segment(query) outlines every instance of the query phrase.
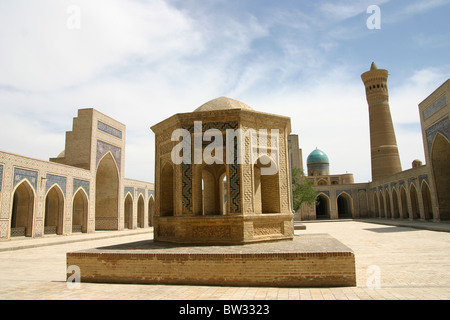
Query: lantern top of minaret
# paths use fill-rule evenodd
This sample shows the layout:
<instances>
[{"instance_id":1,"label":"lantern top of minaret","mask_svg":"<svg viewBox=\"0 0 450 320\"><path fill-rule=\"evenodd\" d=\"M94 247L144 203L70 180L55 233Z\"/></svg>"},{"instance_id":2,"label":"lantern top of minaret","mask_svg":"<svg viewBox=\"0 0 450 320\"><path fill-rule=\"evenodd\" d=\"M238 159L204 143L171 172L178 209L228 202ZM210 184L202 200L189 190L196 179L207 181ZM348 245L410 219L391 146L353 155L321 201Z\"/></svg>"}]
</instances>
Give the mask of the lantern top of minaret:
<instances>
[{"instance_id":1,"label":"lantern top of minaret","mask_svg":"<svg viewBox=\"0 0 450 320\"><path fill-rule=\"evenodd\" d=\"M376 64L374 63L376 62L372 62L370 70L372 71L373 70L377 70L378 68Z\"/></svg>"}]
</instances>

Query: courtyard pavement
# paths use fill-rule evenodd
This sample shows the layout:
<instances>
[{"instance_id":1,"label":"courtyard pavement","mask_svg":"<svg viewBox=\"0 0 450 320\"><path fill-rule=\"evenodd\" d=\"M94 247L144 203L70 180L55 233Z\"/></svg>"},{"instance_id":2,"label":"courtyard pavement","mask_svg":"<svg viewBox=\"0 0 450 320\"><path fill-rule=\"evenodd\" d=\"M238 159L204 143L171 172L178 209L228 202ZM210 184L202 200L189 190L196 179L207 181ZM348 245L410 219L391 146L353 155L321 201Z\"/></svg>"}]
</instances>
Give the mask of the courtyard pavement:
<instances>
[{"instance_id":1,"label":"courtyard pavement","mask_svg":"<svg viewBox=\"0 0 450 320\"><path fill-rule=\"evenodd\" d=\"M41 239L18 238L5 242L0 242L0 300L33 300L37 299L80 300L84 299L95 300L131 299L136 300L342 300L450 300L450 224L408 221L374 220L320 221L301 222L307 229L295 229L295 235L326 233L337 239L354 251L356 259L357 286L341 288L285 288L155 285L105 284L81 283L79 288L71 288L66 281L66 253L68 252L150 239L153 237L152 228L121 231L98 232L91 234L79 234L71 236L47 236Z\"/></svg>"}]
</instances>

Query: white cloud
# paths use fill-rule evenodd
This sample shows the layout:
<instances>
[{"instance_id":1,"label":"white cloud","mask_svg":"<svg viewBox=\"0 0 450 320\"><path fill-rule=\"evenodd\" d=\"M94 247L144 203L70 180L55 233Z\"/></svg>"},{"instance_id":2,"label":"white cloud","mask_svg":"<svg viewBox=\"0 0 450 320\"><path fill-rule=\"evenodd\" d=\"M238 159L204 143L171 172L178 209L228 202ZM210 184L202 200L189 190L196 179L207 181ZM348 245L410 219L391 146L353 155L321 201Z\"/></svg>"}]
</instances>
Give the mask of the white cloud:
<instances>
[{"instance_id":1,"label":"white cloud","mask_svg":"<svg viewBox=\"0 0 450 320\"><path fill-rule=\"evenodd\" d=\"M340 21L349 19L354 17L362 13L366 13L368 7L372 5L380 5L389 2L389 0L365 0L359 1L343 0L339 0L341 1L325 2L320 6L321 10L325 16L324 17L325 20L334 21Z\"/></svg>"},{"instance_id":2,"label":"white cloud","mask_svg":"<svg viewBox=\"0 0 450 320\"><path fill-rule=\"evenodd\" d=\"M0 36L3 47L10 50L2 50L0 65L2 71L0 83L27 90L49 91L85 82L101 75L104 69L133 58L144 58L147 63L172 55L195 52L200 40L192 29L190 21L177 11L167 6L163 1L135 2L120 0L101 0L95 1L79 0L74 2L62 1L20 1L20 5L2 5ZM72 15L66 11L70 3L80 7L80 29L71 30L67 26L67 21Z\"/></svg>"}]
</instances>

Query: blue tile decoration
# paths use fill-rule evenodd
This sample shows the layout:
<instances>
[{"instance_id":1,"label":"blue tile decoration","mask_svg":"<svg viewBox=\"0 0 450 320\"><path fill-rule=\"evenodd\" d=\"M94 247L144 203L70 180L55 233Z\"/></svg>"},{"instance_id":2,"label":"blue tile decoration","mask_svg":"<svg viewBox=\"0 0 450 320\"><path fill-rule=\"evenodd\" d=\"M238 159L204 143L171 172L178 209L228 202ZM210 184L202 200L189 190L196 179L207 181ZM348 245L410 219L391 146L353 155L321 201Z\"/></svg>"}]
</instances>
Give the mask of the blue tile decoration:
<instances>
[{"instance_id":1,"label":"blue tile decoration","mask_svg":"<svg viewBox=\"0 0 450 320\"><path fill-rule=\"evenodd\" d=\"M154 190L148 190L148 196L149 198L152 194L154 198L155 197L155 193Z\"/></svg>"},{"instance_id":2,"label":"blue tile decoration","mask_svg":"<svg viewBox=\"0 0 450 320\"><path fill-rule=\"evenodd\" d=\"M230 213L232 213L236 214L241 213L240 182L240 166L237 164L229 164L230 186ZM237 158L237 152L235 149L235 154Z\"/></svg>"},{"instance_id":3,"label":"blue tile decoration","mask_svg":"<svg viewBox=\"0 0 450 320\"><path fill-rule=\"evenodd\" d=\"M190 215L193 213L192 206L192 165L183 163L182 166L182 198L183 210L183 214L187 214Z\"/></svg>"},{"instance_id":4,"label":"blue tile decoration","mask_svg":"<svg viewBox=\"0 0 450 320\"><path fill-rule=\"evenodd\" d=\"M121 148L102 141L101 140L97 140L97 166L102 158L107 152L111 152L112 155L116 162L119 172L121 171Z\"/></svg>"},{"instance_id":5,"label":"blue tile decoration","mask_svg":"<svg viewBox=\"0 0 450 320\"><path fill-rule=\"evenodd\" d=\"M445 107L447 104L446 97L445 95L442 97L429 107L427 109L423 111L424 117L424 119L428 119L430 117L438 111Z\"/></svg>"},{"instance_id":6,"label":"blue tile decoration","mask_svg":"<svg viewBox=\"0 0 450 320\"><path fill-rule=\"evenodd\" d=\"M0 165L0 193L2 189L2 185L3 171L3 165Z\"/></svg>"},{"instance_id":7,"label":"blue tile decoration","mask_svg":"<svg viewBox=\"0 0 450 320\"><path fill-rule=\"evenodd\" d=\"M23 169L19 168L15 168L14 171L14 180L13 187L17 187L15 186L24 179L28 180L36 192L37 186L38 172Z\"/></svg>"},{"instance_id":8,"label":"blue tile decoration","mask_svg":"<svg viewBox=\"0 0 450 320\"><path fill-rule=\"evenodd\" d=\"M443 119L427 129L426 132L426 136L428 148L428 151L431 157L431 150L433 142L437 134L440 133L450 140L450 122L449 117L448 117L443 118Z\"/></svg>"},{"instance_id":9,"label":"blue tile decoration","mask_svg":"<svg viewBox=\"0 0 450 320\"><path fill-rule=\"evenodd\" d=\"M419 184L422 185L422 182L425 180L429 186L429 184L430 184L428 180L428 175L424 174L426 175L419 175Z\"/></svg>"},{"instance_id":10,"label":"blue tile decoration","mask_svg":"<svg viewBox=\"0 0 450 320\"><path fill-rule=\"evenodd\" d=\"M416 182L416 178L414 177L410 177L408 180L408 185L411 185L412 182L415 186Z\"/></svg>"},{"instance_id":11,"label":"blue tile decoration","mask_svg":"<svg viewBox=\"0 0 450 320\"><path fill-rule=\"evenodd\" d=\"M90 182L88 181L78 179L74 179L73 182L73 191L74 195L75 193L80 187L84 189L89 199L89 194Z\"/></svg>"},{"instance_id":12,"label":"blue tile decoration","mask_svg":"<svg viewBox=\"0 0 450 320\"><path fill-rule=\"evenodd\" d=\"M139 194L142 194L145 199L145 189L141 188L139 188L137 189L138 195L139 197Z\"/></svg>"},{"instance_id":13,"label":"blue tile decoration","mask_svg":"<svg viewBox=\"0 0 450 320\"><path fill-rule=\"evenodd\" d=\"M124 197L126 197L129 192L133 198L134 196L134 187L124 187Z\"/></svg>"},{"instance_id":14,"label":"blue tile decoration","mask_svg":"<svg viewBox=\"0 0 450 320\"><path fill-rule=\"evenodd\" d=\"M63 192L64 196L66 196L66 186L67 178L65 177L49 174L47 174L46 188L45 192L47 193L50 188L55 184L56 184L60 187Z\"/></svg>"},{"instance_id":15,"label":"blue tile decoration","mask_svg":"<svg viewBox=\"0 0 450 320\"><path fill-rule=\"evenodd\" d=\"M351 196L352 196L352 191L350 190L338 190L336 193L336 197L339 197L339 195L345 192L346 193Z\"/></svg>"},{"instance_id":16,"label":"blue tile decoration","mask_svg":"<svg viewBox=\"0 0 450 320\"><path fill-rule=\"evenodd\" d=\"M120 139L122 139L122 133L121 131L106 124L100 121L98 121L98 124L97 129L101 131L107 133Z\"/></svg>"},{"instance_id":17,"label":"blue tile decoration","mask_svg":"<svg viewBox=\"0 0 450 320\"><path fill-rule=\"evenodd\" d=\"M327 190L325 190L321 191L320 190L316 191L317 194L321 194L322 193L326 195L330 198L330 192Z\"/></svg>"},{"instance_id":18,"label":"blue tile decoration","mask_svg":"<svg viewBox=\"0 0 450 320\"><path fill-rule=\"evenodd\" d=\"M230 196L230 213L241 213L240 178L240 165L237 164L237 141L234 141L234 164L229 164ZM189 215L193 214L192 201L192 164L186 164L182 163L182 195L183 213ZM229 129L238 130L238 121L231 121L229 122L218 122L202 123L202 133L209 129L217 129L223 132ZM194 133L194 124L187 124L182 127L191 133Z\"/></svg>"},{"instance_id":19,"label":"blue tile decoration","mask_svg":"<svg viewBox=\"0 0 450 320\"><path fill-rule=\"evenodd\" d=\"M202 121L202 132L204 132L208 130L209 129L217 129L221 131L226 131L224 130L231 129L236 130L238 127L238 122L236 121L231 121L229 122L219 122L203 123ZM194 132L194 124L189 124L182 127L192 133Z\"/></svg>"}]
</instances>

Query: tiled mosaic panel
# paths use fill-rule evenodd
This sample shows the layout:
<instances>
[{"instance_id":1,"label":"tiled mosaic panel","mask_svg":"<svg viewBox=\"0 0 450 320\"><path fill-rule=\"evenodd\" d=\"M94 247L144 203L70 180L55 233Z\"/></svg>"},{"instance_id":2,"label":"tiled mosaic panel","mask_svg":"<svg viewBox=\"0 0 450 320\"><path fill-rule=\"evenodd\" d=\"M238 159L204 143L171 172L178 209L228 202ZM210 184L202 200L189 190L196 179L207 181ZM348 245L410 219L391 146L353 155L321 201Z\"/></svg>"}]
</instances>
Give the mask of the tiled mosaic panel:
<instances>
[{"instance_id":1,"label":"tiled mosaic panel","mask_svg":"<svg viewBox=\"0 0 450 320\"><path fill-rule=\"evenodd\" d=\"M80 187L84 189L89 199L89 193L90 185L89 181L80 180L78 179L74 179L73 182L73 194L77 193L76 192Z\"/></svg>"},{"instance_id":2,"label":"tiled mosaic panel","mask_svg":"<svg viewBox=\"0 0 450 320\"><path fill-rule=\"evenodd\" d=\"M132 187L124 187L124 196L126 197L129 192L133 198L134 196L134 188Z\"/></svg>"},{"instance_id":3,"label":"tiled mosaic panel","mask_svg":"<svg viewBox=\"0 0 450 320\"><path fill-rule=\"evenodd\" d=\"M97 144L97 160L96 162L97 166L102 158L107 152L111 152L112 155L116 162L119 171L120 173L121 167L121 148L102 141L98 139Z\"/></svg>"},{"instance_id":4,"label":"tiled mosaic panel","mask_svg":"<svg viewBox=\"0 0 450 320\"><path fill-rule=\"evenodd\" d=\"M145 189L141 188L139 188L137 189L138 195L141 194L142 194L145 199Z\"/></svg>"},{"instance_id":5,"label":"tiled mosaic panel","mask_svg":"<svg viewBox=\"0 0 450 320\"><path fill-rule=\"evenodd\" d=\"M45 193L47 193L50 188L55 184L56 184L60 187L64 194L65 197L66 195L66 190L67 178L65 177L55 175L51 174L47 174L47 178L46 187Z\"/></svg>"},{"instance_id":6,"label":"tiled mosaic panel","mask_svg":"<svg viewBox=\"0 0 450 320\"><path fill-rule=\"evenodd\" d=\"M234 164L229 165L230 179L230 213L241 213L240 182L240 168L237 164L237 140L234 143L234 151L235 159ZM182 196L183 214L193 214L192 197L193 199L192 190L192 164L182 164ZM218 122L202 123L202 133L210 129L217 129L223 132L228 129L234 130L238 129L238 121L232 121L230 122ZM194 124L190 124L183 127L193 134L194 131Z\"/></svg>"},{"instance_id":7,"label":"tiled mosaic panel","mask_svg":"<svg viewBox=\"0 0 450 320\"><path fill-rule=\"evenodd\" d=\"M221 131L224 131L228 129L232 129L234 130L238 129L238 122L236 121L231 121L229 122L220 122L202 123L202 132L204 132L210 129L217 129ZM194 124L190 125L189 125L182 127L192 133L194 132Z\"/></svg>"},{"instance_id":8,"label":"tiled mosaic panel","mask_svg":"<svg viewBox=\"0 0 450 320\"><path fill-rule=\"evenodd\" d=\"M429 154L431 155L431 150L432 146L435 136L439 133L443 134L446 138L450 140L450 121L448 117L445 117L445 118L435 124L426 130L426 136L428 147Z\"/></svg>"},{"instance_id":9,"label":"tiled mosaic panel","mask_svg":"<svg viewBox=\"0 0 450 320\"><path fill-rule=\"evenodd\" d=\"M229 166L230 184L230 213L241 213L240 182L240 166L237 164L230 164Z\"/></svg>"},{"instance_id":10,"label":"tiled mosaic panel","mask_svg":"<svg viewBox=\"0 0 450 320\"><path fill-rule=\"evenodd\" d=\"M427 119L447 105L446 97L445 95L438 100L432 105L425 110L423 111L424 117L424 119Z\"/></svg>"},{"instance_id":11,"label":"tiled mosaic panel","mask_svg":"<svg viewBox=\"0 0 450 320\"><path fill-rule=\"evenodd\" d=\"M336 192L336 196L337 198L340 194L344 193L346 193L351 196L352 196L352 190L348 190L350 189L346 190L339 190Z\"/></svg>"},{"instance_id":12,"label":"tiled mosaic panel","mask_svg":"<svg viewBox=\"0 0 450 320\"><path fill-rule=\"evenodd\" d=\"M36 192L37 186L37 182L38 172L18 168L14 168L14 182L13 187L17 187L15 186L20 182L25 179L29 181L31 185L34 189Z\"/></svg>"},{"instance_id":13,"label":"tiled mosaic panel","mask_svg":"<svg viewBox=\"0 0 450 320\"><path fill-rule=\"evenodd\" d=\"M183 162L182 167L182 195L183 213L186 214L193 214L192 203L192 165L190 164L184 164Z\"/></svg>"},{"instance_id":14,"label":"tiled mosaic panel","mask_svg":"<svg viewBox=\"0 0 450 320\"><path fill-rule=\"evenodd\" d=\"M116 137L120 139L122 139L122 133L121 131L106 124L100 121L98 121L98 127L97 125L98 130L107 133Z\"/></svg>"}]
</instances>

